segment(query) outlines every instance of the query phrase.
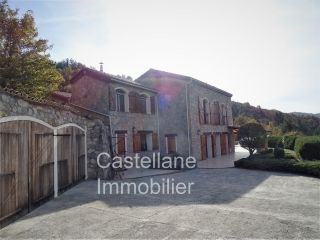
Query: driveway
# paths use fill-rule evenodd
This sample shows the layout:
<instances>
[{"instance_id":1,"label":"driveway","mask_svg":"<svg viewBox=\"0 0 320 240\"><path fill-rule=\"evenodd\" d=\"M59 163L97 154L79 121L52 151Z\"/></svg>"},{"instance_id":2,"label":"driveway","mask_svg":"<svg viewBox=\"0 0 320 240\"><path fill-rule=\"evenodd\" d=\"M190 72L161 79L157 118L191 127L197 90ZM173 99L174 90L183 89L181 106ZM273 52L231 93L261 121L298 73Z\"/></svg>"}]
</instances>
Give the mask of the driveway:
<instances>
[{"instance_id":1,"label":"driveway","mask_svg":"<svg viewBox=\"0 0 320 240\"><path fill-rule=\"evenodd\" d=\"M319 238L320 234L319 226L320 216L320 179L287 174L230 168L226 169L199 169L154 177L153 181L160 181L164 178L174 178L175 182L194 182L190 195L151 195L97 195L97 181L90 181L84 182L61 195L56 199L48 202L25 217L1 230L0 237L5 238L145 238L159 239L178 238L281 238ZM147 182L151 179L146 177L129 181L136 183Z\"/></svg>"}]
</instances>

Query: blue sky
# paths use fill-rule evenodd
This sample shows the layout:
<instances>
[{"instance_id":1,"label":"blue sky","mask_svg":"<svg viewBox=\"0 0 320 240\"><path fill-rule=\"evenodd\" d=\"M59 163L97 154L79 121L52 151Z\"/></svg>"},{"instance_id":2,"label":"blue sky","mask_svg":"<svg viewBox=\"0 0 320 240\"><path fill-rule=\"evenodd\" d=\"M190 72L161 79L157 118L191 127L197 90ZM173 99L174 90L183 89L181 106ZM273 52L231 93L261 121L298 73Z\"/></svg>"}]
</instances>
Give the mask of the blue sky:
<instances>
[{"instance_id":1,"label":"blue sky","mask_svg":"<svg viewBox=\"0 0 320 240\"><path fill-rule=\"evenodd\" d=\"M151 68L178 73L191 76L233 93L233 100L250 103L265 108L281 110L285 112L297 111L319 113L320 109L320 1L294 0L142 0L9 0L9 5L24 11L29 9L33 11L40 36L49 40L53 47L50 52L53 59L57 61L67 58L72 58L85 64L97 68L100 61L104 61L104 70L109 73L131 75L134 79Z\"/></svg>"}]
</instances>

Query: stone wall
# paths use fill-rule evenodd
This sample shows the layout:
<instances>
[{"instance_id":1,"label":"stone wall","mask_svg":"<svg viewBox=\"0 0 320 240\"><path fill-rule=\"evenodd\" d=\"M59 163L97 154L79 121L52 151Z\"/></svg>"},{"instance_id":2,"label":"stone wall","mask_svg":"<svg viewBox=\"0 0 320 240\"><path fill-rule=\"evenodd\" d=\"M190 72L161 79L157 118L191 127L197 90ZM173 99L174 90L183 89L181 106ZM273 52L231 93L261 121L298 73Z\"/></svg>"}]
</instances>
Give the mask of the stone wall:
<instances>
[{"instance_id":1,"label":"stone wall","mask_svg":"<svg viewBox=\"0 0 320 240\"><path fill-rule=\"evenodd\" d=\"M84 111L66 106L60 105L53 102L46 102L35 100L13 93L9 93L3 90L0 90L0 117L15 116L30 116L41 120L55 127L67 123L74 123L83 128L87 127L87 142L88 164L88 174L89 178L96 178L97 171L96 158L97 155L102 152L109 152L108 136L109 134L108 117L92 113L89 111Z\"/></svg>"},{"instance_id":2,"label":"stone wall","mask_svg":"<svg viewBox=\"0 0 320 240\"><path fill-rule=\"evenodd\" d=\"M159 128L160 130L160 152L165 155L166 151L166 135L173 134L177 135L176 140L177 152L182 156L186 157L189 156L188 129L186 95L186 81L172 77L164 76L157 76L147 75L139 78L139 83L151 88L155 88L159 91L158 98Z\"/></svg>"},{"instance_id":3,"label":"stone wall","mask_svg":"<svg viewBox=\"0 0 320 240\"><path fill-rule=\"evenodd\" d=\"M201 158L201 153L200 134L208 133L215 134L215 152L218 157L221 154L220 143L220 133L228 133L228 126L229 125L232 126L233 125L232 120L231 97L209 88L201 85L194 80L188 87L189 95L189 111L190 129L192 149L192 154L199 159ZM215 125L209 124L200 124L199 119L199 99L207 99L211 106L215 101L226 106L227 114L230 117L229 120L228 125ZM207 148L208 150L208 156L211 157L212 153L211 140L208 136L207 142L211 146Z\"/></svg>"}]
</instances>

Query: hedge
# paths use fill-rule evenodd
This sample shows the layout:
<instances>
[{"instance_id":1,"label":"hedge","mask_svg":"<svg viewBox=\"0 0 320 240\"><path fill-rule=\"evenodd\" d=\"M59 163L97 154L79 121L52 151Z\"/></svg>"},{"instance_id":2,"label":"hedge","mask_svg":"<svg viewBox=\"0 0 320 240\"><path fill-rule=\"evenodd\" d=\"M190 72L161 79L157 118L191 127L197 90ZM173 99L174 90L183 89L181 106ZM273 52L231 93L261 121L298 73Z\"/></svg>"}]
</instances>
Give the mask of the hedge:
<instances>
[{"instance_id":1,"label":"hedge","mask_svg":"<svg viewBox=\"0 0 320 240\"><path fill-rule=\"evenodd\" d=\"M262 170L273 171L296 173L304 175L312 176L320 178L320 161L297 161L293 159L284 159L264 158L244 158L234 162L235 167L241 168Z\"/></svg>"},{"instance_id":2,"label":"hedge","mask_svg":"<svg viewBox=\"0 0 320 240\"><path fill-rule=\"evenodd\" d=\"M274 157L279 159L280 158L284 158L285 157L285 153L283 148L275 148L274 151Z\"/></svg>"},{"instance_id":3,"label":"hedge","mask_svg":"<svg viewBox=\"0 0 320 240\"><path fill-rule=\"evenodd\" d=\"M269 136L268 139L268 147L273 148L279 148L277 147L283 148L283 145L282 141L283 137L281 136Z\"/></svg>"},{"instance_id":4,"label":"hedge","mask_svg":"<svg viewBox=\"0 0 320 240\"><path fill-rule=\"evenodd\" d=\"M287 135L289 136L284 136L283 139L283 144L285 149L295 150L294 149L295 143L297 136L295 135Z\"/></svg>"},{"instance_id":5,"label":"hedge","mask_svg":"<svg viewBox=\"0 0 320 240\"><path fill-rule=\"evenodd\" d=\"M300 159L307 160L320 160L320 136L309 136L307 137L297 137L296 142L295 140L295 145L294 149L297 155Z\"/></svg>"}]
</instances>

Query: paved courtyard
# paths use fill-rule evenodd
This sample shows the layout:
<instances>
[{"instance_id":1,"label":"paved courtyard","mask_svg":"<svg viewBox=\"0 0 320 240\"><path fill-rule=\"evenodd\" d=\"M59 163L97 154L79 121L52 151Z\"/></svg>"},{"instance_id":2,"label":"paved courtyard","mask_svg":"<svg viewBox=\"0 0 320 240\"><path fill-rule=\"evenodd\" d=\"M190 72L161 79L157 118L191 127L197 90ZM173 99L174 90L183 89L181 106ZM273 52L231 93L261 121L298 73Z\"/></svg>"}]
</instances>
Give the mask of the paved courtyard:
<instances>
[{"instance_id":1,"label":"paved courtyard","mask_svg":"<svg viewBox=\"0 0 320 240\"><path fill-rule=\"evenodd\" d=\"M153 181L160 181L164 178L174 178L175 182L195 182L190 195L101 195L97 195L97 181L90 181L84 182L66 192L56 199L48 202L36 210L0 231L0 238L103 238L151 238L155 239L190 238L194 239L215 238L320 238L320 224L320 183L319 179L281 173L228 168L226 169L199 169L154 177ZM149 182L150 178L146 177L127 181L138 183L145 181Z\"/></svg>"}]
</instances>

